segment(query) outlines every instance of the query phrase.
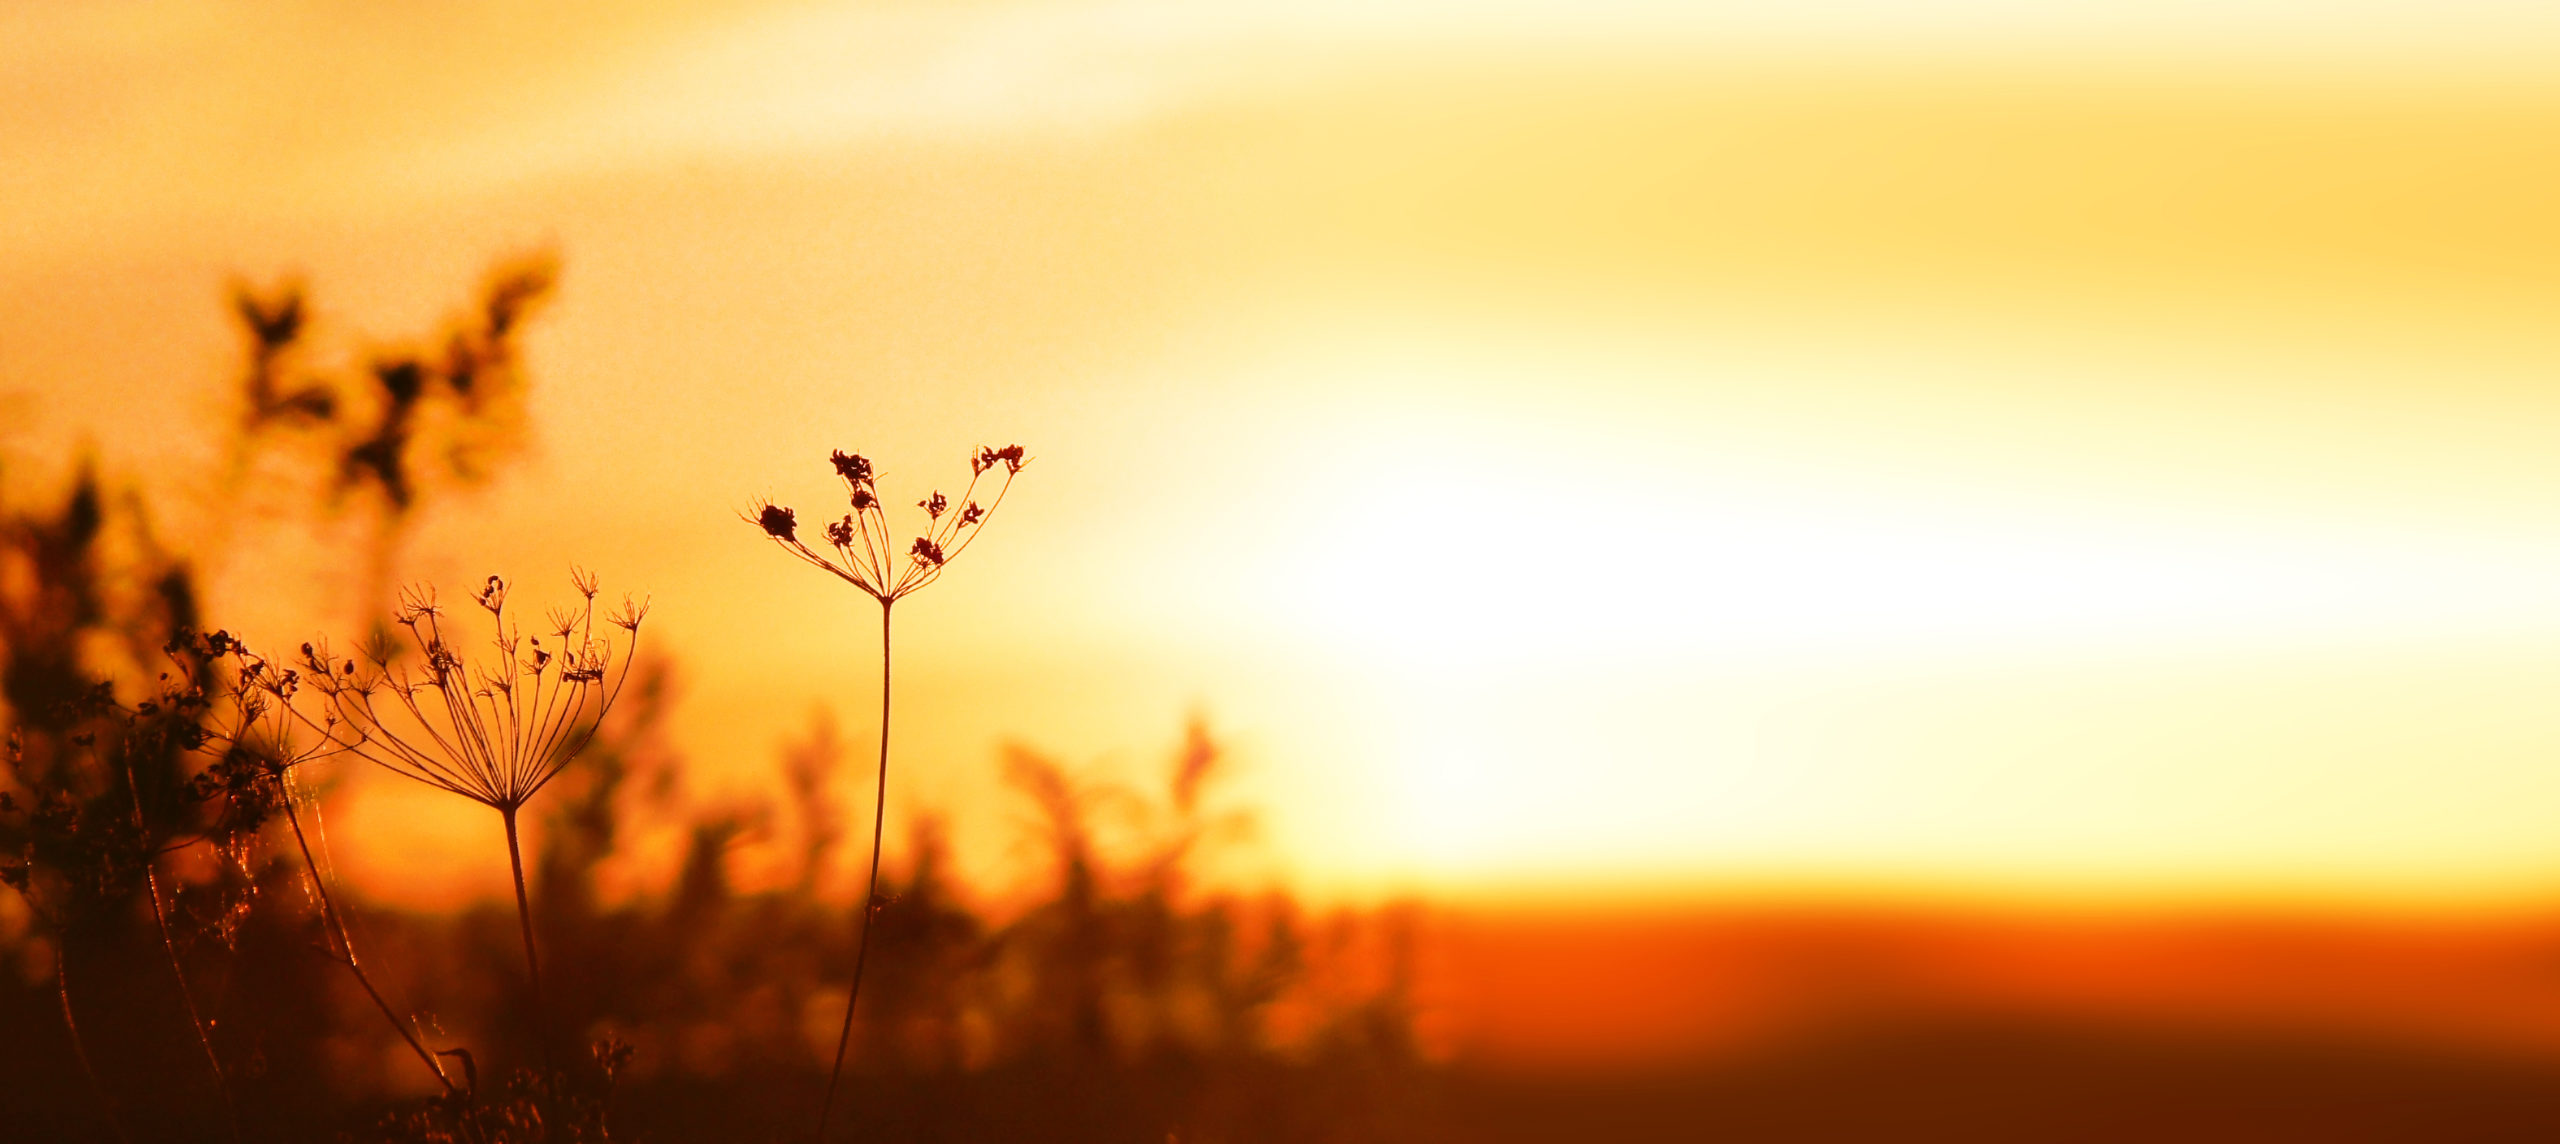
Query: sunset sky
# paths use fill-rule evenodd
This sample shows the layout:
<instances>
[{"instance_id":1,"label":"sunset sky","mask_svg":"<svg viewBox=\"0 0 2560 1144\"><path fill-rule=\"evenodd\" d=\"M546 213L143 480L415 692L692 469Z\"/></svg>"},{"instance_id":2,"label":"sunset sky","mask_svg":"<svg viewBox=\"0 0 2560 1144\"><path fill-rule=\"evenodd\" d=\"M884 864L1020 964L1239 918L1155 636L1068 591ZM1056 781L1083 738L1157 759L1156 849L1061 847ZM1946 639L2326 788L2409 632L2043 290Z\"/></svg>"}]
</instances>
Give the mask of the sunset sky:
<instances>
[{"instance_id":1,"label":"sunset sky","mask_svg":"<svg viewBox=\"0 0 2560 1144\"><path fill-rule=\"evenodd\" d=\"M556 249L563 291L532 334L535 452L492 489L441 507L409 545L408 576L455 586L504 570L537 598L563 594L572 560L656 598L651 638L683 680L678 736L706 796L749 797L824 703L863 753L875 726L874 609L766 546L738 514L761 497L832 512L831 447L873 454L893 504L965 481L970 447L1021 441L1036 458L981 545L902 611L893 814L946 810L976 863L999 865L1016 813L994 787L997 744L1016 740L1102 773L1149 777L1196 710L1237 750L1236 802L1262 808L1265 873L1351 900L1413 890L1466 899L1871 893L2077 901L2254 899L2422 907L2550 901L2560 880L2560 13L2531 3L1272 3L468 4L409 9L307 2L21 4L0 19L0 456L22 501L90 441L110 472L150 488L163 527L214 552L216 615L272 645L352 627L343 566L291 526L214 542L178 476L212 464L240 347L223 308L227 283L302 276L320 307L322 344L358 351L433 329L500 256ZM425 813L371 775L344 809L413 844L489 826L468 807Z\"/></svg>"}]
</instances>

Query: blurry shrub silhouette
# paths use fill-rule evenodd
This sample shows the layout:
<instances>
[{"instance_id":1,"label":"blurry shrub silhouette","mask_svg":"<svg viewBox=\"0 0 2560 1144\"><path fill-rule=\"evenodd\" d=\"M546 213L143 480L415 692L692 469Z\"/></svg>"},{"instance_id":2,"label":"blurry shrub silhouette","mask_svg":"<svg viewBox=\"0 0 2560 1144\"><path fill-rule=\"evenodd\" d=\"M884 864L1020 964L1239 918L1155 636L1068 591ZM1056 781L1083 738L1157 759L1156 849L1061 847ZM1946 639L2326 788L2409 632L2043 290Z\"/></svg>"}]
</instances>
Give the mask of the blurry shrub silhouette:
<instances>
[{"instance_id":1,"label":"blurry shrub silhouette","mask_svg":"<svg viewBox=\"0 0 2560 1144\"><path fill-rule=\"evenodd\" d=\"M851 826L830 784L850 768L828 728L787 750L775 786L791 810L706 804L693 795L664 733L679 675L663 657L636 664L627 693L537 814L532 927L547 950L550 1019L596 1052L571 1068L525 1071L539 1048L513 1009L523 959L516 917L493 903L442 916L385 911L329 876L328 835L312 784L343 765L324 737L259 730L281 674L204 620L193 566L159 539L141 502L84 467L57 500L0 512L0 716L7 740L0 808L0 1136L38 1140L503 1140L796 1138L824 1080L855 941L827 871ZM999 910L952 878L944 827L929 817L907 823L908 858L884 872L846 1128L859 1139L1284 1140L1375 1138L1376 1084L1411 1064L1402 971L1369 990L1332 990L1326 959L1365 957L1347 937L1384 924L1347 917L1312 928L1285 897L1212 893L1192 884L1194 856L1240 833L1238 817L1208 809L1220 758L1206 727L1193 725L1158 797L1089 782L1020 747L1004 761L1045 856L1048 892ZM234 453L208 490L279 477L316 458L309 509L324 516L360 496L374 500L362 592L385 593L402 530L435 494L483 479L525 432L515 337L552 280L548 261L504 268L436 353L380 358L359 376L325 377L302 368L308 308L299 288L235 298L249 346ZM789 876L742 888L728 861L741 842L777 837L789 824ZM647 868L653 839L682 839L672 877L607 890L600 871ZM1103 819L1127 825L1127 847L1103 844Z\"/></svg>"},{"instance_id":2,"label":"blurry shrub silhouette","mask_svg":"<svg viewBox=\"0 0 2560 1144\"><path fill-rule=\"evenodd\" d=\"M169 1088L230 1102L230 1089L185 972L185 943L235 940L254 886L250 843L267 809L200 762L207 696L190 682L204 667L181 634L197 623L195 584L185 564L162 549L134 498L108 498L91 468L83 465L57 508L13 512L0 519L0 697L6 700L5 786L0 786L0 881L15 889L31 924L22 939L45 954L59 1038L44 1047L86 1075L54 1078L69 1091L89 1091L110 1115L127 1100L95 1067L102 1044L120 1042L136 1017L134 1004L104 1007L85 1022L74 1000L77 994L162 1002L195 1032L195 1056L165 1044L155 1059ZM161 885L165 857L198 848L213 860L185 890ZM119 699L115 675L159 681L130 702ZM144 1112L126 1117L147 1128L156 1120ZM87 984L73 981L82 969L96 974ZM22 999L11 1015L33 1012Z\"/></svg>"},{"instance_id":3,"label":"blurry shrub silhouette","mask_svg":"<svg viewBox=\"0 0 2560 1144\"><path fill-rule=\"evenodd\" d=\"M312 364L310 307L301 284L290 281L263 293L243 284L233 286L232 304L249 344L238 419L223 485L233 493L254 470L315 466L320 500L332 512L355 506L369 522L356 604L364 615L377 618L391 611L394 576L402 535L435 493L483 484L522 449L528 431L519 340L526 322L547 301L557 281L556 258L538 253L501 262L487 277L476 305L449 322L431 348L378 352L361 368L327 373Z\"/></svg>"}]
</instances>

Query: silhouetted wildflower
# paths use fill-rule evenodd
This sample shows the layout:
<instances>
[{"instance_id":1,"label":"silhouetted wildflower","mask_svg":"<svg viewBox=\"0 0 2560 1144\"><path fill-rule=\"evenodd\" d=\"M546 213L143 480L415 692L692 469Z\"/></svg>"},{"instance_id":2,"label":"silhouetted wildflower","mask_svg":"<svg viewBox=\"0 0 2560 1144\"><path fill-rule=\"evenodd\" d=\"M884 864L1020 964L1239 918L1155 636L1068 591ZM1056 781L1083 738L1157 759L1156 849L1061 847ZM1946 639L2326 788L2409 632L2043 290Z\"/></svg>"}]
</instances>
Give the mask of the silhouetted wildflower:
<instances>
[{"instance_id":1,"label":"silhouetted wildflower","mask_svg":"<svg viewBox=\"0 0 2560 1144\"><path fill-rule=\"evenodd\" d=\"M823 528L826 550L814 548L797 538L795 510L782 505L759 501L749 521L798 558L853 585L887 605L931 583L972 541L999 505L1027 458L1020 445L981 448L971 456L972 481L959 499L965 507L953 513L953 499L937 491L916 503L927 513L930 529L904 548L901 562L877 492L875 469L867 458L839 450L831 453L831 466L844 482L852 512ZM994 496L984 506L971 499L984 477L1001 466L1003 471Z\"/></svg>"},{"instance_id":2,"label":"silhouetted wildflower","mask_svg":"<svg viewBox=\"0 0 2560 1144\"><path fill-rule=\"evenodd\" d=\"M539 966L525 886L518 825L518 811L588 745L628 679L647 605L629 599L603 622L628 634L620 651L597 628L595 578L574 568L570 577L583 602L548 617L558 650L540 647L540 636L528 638L507 618L507 583L492 575L474 598L491 615L493 660L471 662L443 628L443 615L429 590L407 592L397 620L420 664L413 670L389 640L365 650L366 670L336 675L326 648L304 648L304 675L286 674L286 688L306 681L322 700L318 715L296 710L301 723L342 749L422 783L498 810L505 826L535 1012L541 1013Z\"/></svg>"},{"instance_id":3,"label":"silhouetted wildflower","mask_svg":"<svg viewBox=\"0 0 2560 1144\"><path fill-rule=\"evenodd\" d=\"M880 748L869 877L865 894L864 923L858 943L844 1021L817 1129L823 1139L851 1035L874 916L880 907L878 875L888 767L890 699L890 616L894 603L932 583L974 540L1004 496L1025 460L1021 446L981 447L971 457L972 479L961 498L967 507L957 514L950 512L951 499L937 491L917 503L928 515L928 533L914 538L898 561L892 532L881 509L873 466L863 456L832 451L831 464L844 483L853 512L824 530L830 552L817 551L795 537L790 509L762 503L754 520L770 538L804 562L821 569L872 596L882 607L882 683ZM993 497L983 510L971 498L984 478L1000 463L1006 469Z\"/></svg>"}]
</instances>

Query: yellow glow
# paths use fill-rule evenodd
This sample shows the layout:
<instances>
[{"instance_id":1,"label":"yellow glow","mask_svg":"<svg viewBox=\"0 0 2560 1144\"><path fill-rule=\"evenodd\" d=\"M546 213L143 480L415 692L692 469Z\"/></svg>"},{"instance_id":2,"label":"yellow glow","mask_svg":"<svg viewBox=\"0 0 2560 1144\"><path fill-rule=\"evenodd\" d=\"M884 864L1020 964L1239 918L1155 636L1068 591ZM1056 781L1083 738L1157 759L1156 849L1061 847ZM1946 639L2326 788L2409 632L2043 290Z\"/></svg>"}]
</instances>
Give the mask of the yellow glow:
<instances>
[{"instance_id":1,"label":"yellow glow","mask_svg":"<svg viewBox=\"0 0 2560 1144\"><path fill-rule=\"evenodd\" d=\"M1831 454L1817 467L1767 443L1771 427L1698 419L1644 425L1593 415L1606 401L1589 388L1532 410L1490 395L1536 392L1520 378L1566 367L1518 346L1423 367L1408 350L1376 377L1332 361L1344 393L1474 391L1474 406L1323 412L1295 428L1267 426L1303 464L1261 493L1250 607L1277 640L1329 652L1372 701L1385 835L1355 841L1365 861L1436 886L1486 893L1573 882L1703 885L1777 877L2033 890L2222 885L2227 893L2305 892L2336 876L2375 894L2519 893L2560 864L2527 840L2559 784L2487 759L2553 738L2532 723L2522 681L2552 670L2531 648L2560 634L2560 547L2553 538L2397 514L2272 517L2166 489L2108 494L1900 472L1897 457ZM2454 791L2382 760L2413 751L2487 781ZM1613 382L1653 393L1681 387L1620 376Z\"/></svg>"},{"instance_id":2,"label":"yellow glow","mask_svg":"<svg viewBox=\"0 0 2560 1144\"><path fill-rule=\"evenodd\" d=\"M85 435L124 473L203 463L236 347L217 304L227 276L307 272L330 340L356 354L432 323L490 255L548 242L565 256L564 296L533 338L539 452L516 478L422 526L408 572L447 582L586 564L653 593L688 696L678 733L705 792L753 791L814 702L868 728L870 615L742 530L741 504L825 498L828 448L870 448L899 496L952 480L968 445L1021 439L1039 458L989 543L904 618L901 797L949 810L990 867L1009 811L987 760L1009 738L1142 778L1183 712L1200 704L1237 742L1279 866L1325 891L1677 890L1804 883L2048 892L2357 894L2434 900L2547 894L2560 879L2560 723L2560 402L2557 21L2531 4L2040 5L1259 4L471 5L359 24L310 7L232 20L180 5L20 6L0 26L0 306L31 317L0 342L9 446L60 459ZM211 555L221 603L270 644L347 624L327 541L278 534ZM205 515L158 487L165 521Z\"/></svg>"}]
</instances>

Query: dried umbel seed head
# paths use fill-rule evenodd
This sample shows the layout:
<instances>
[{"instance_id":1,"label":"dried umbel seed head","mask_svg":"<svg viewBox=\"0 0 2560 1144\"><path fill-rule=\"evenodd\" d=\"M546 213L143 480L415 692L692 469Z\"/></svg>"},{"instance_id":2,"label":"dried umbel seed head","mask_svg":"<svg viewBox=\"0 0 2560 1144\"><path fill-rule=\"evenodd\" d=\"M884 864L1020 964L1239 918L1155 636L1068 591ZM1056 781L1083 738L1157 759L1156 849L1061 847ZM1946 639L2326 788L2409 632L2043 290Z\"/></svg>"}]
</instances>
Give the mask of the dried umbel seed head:
<instances>
[{"instance_id":1,"label":"dried umbel seed head","mask_svg":"<svg viewBox=\"0 0 2560 1144\"><path fill-rule=\"evenodd\" d=\"M350 660L342 673L325 648L305 646L303 660L310 673L303 681L317 695L298 707L292 704L293 672L263 688L281 699L300 728L320 735L333 750L356 754L411 779L506 812L521 806L584 750L613 706L629 674L646 605L626 598L619 614L599 616L594 606L596 578L582 570L571 575L579 600L547 611L543 627L527 634L505 608L506 582L493 576L478 594L489 618L480 638L447 626L427 590L409 591L400 621L411 645L403 650L386 642L365 652L368 664L360 673ZM606 625L627 633L614 639Z\"/></svg>"},{"instance_id":2,"label":"dried umbel seed head","mask_svg":"<svg viewBox=\"0 0 2560 1144\"><path fill-rule=\"evenodd\" d=\"M872 462L859 455L838 450L831 453L831 462L838 475L846 481L856 484L869 483L873 477Z\"/></svg>"},{"instance_id":3,"label":"dried umbel seed head","mask_svg":"<svg viewBox=\"0 0 2560 1144\"><path fill-rule=\"evenodd\" d=\"M852 512L822 528L829 551L813 548L797 538L795 518L789 509L761 501L749 519L769 538L805 562L822 569L888 604L927 585L969 545L997 507L1027 458L1019 445L979 448L970 455L971 483L957 499L937 491L915 503L928 517L929 528L900 553L876 490L874 466L866 457L840 450L830 452L830 466L848 485ZM972 497L989 483L997 489L983 505Z\"/></svg>"},{"instance_id":4,"label":"dried umbel seed head","mask_svg":"<svg viewBox=\"0 0 2560 1144\"><path fill-rule=\"evenodd\" d=\"M760 508L757 519L759 525L768 536L787 542L796 542L796 521L794 511L788 507L767 503Z\"/></svg>"},{"instance_id":5,"label":"dried umbel seed head","mask_svg":"<svg viewBox=\"0 0 2560 1144\"><path fill-rule=\"evenodd\" d=\"M1017 474L1026 462L1025 452L1020 445L1009 445L1000 449L982 446L972 460L973 475L981 474L1001 464L1007 468L1009 474Z\"/></svg>"},{"instance_id":6,"label":"dried umbel seed head","mask_svg":"<svg viewBox=\"0 0 2560 1144\"><path fill-rule=\"evenodd\" d=\"M635 635L648 614L650 601L645 598L636 602L626 593L619 608L608 615L607 622Z\"/></svg>"}]
</instances>

